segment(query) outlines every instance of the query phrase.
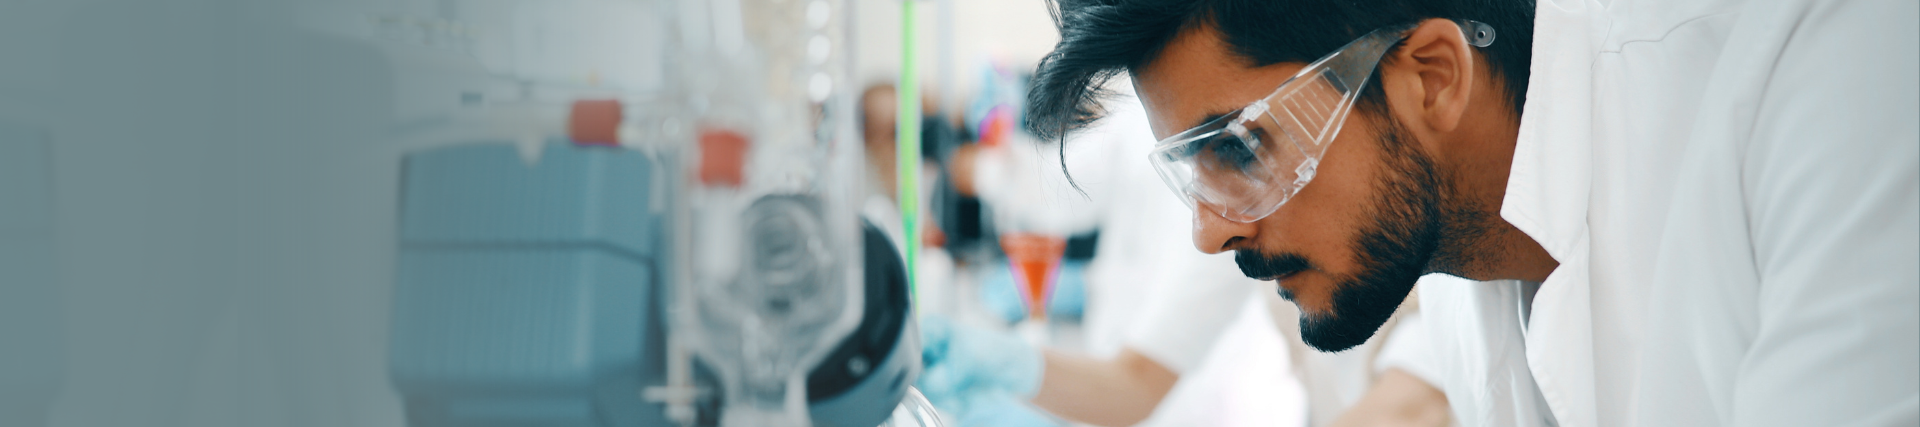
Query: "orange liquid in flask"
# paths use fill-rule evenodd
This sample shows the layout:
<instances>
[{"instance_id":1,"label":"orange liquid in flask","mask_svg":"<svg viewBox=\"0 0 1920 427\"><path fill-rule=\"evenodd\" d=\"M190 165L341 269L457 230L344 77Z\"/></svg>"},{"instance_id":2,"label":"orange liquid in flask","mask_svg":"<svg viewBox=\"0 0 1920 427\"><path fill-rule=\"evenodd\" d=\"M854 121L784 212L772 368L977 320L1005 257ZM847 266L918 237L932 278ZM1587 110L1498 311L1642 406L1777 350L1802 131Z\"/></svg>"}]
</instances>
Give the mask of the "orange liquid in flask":
<instances>
[{"instance_id":1,"label":"orange liquid in flask","mask_svg":"<svg viewBox=\"0 0 1920 427\"><path fill-rule=\"evenodd\" d=\"M1013 275L1029 311L1029 318L1038 320L1046 318L1046 309L1058 268L1064 254L1066 243L1063 237L1024 233L1004 233L1000 238L1003 249L1008 256Z\"/></svg>"}]
</instances>

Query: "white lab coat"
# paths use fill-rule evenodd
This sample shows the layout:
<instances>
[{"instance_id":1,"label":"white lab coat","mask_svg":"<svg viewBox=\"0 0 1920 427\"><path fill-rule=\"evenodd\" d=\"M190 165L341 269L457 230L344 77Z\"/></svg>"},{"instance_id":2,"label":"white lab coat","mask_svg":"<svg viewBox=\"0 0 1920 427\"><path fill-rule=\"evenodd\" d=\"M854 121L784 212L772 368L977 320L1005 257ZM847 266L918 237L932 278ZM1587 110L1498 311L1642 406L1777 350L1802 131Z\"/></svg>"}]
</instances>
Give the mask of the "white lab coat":
<instances>
[{"instance_id":1,"label":"white lab coat","mask_svg":"<svg viewBox=\"0 0 1920 427\"><path fill-rule=\"evenodd\" d=\"M1545 0L1538 3L1532 73L1502 216L1541 244L1561 264L1541 285L1524 325L1524 358L1542 397L1561 426L1678 425L1696 426L1913 425L1920 421L1920 154L1920 84L1920 44L1913 1L1889 0L1846 2L1709 0L1704 2ZM1524 404L1526 397L1464 392L1448 392L1456 413L1504 413ZM1487 307L1454 323L1473 326L1507 308ZM1442 380L1481 388L1492 387L1490 377ZM1463 286L1469 292L1499 292L1497 285ZM1455 336L1436 329L1434 339Z\"/></svg>"},{"instance_id":2,"label":"white lab coat","mask_svg":"<svg viewBox=\"0 0 1920 427\"><path fill-rule=\"evenodd\" d=\"M1479 282L1446 275L1435 274L1422 277L1417 288L1429 337L1432 374L1429 380L1447 395L1455 419L1461 426L1521 426L1554 425L1555 421L1527 362L1526 315L1521 311L1528 303L1525 284L1514 280Z\"/></svg>"}]
</instances>

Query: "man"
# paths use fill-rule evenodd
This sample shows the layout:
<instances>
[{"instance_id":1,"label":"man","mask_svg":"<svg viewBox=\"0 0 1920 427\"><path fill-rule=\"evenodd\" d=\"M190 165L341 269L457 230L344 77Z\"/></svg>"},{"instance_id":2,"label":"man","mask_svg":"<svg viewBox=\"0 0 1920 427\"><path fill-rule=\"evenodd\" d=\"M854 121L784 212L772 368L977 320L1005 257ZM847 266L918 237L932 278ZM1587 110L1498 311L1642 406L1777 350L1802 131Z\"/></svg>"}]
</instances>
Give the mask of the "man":
<instances>
[{"instance_id":1,"label":"man","mask_svg":"<svg viewBox=\"0 0 1920 427\"><path fill-rule=\"evenodd\" d=\"M1086 352L1035 348L1010 335L963 327L932 316L923 321L926 368L919 385L928 398L967 425L1015 425L997 415L1022 400L1070 421L1100 425L1289 425L1307 408L1309 425L1382 425L1386 422L1405 422L1409 425L1445 425L1449 418L1440 391L1421 378L1424 349L1417 332L1398 333L1338 355L1293 355L1294 377L1303 380L1308 408L1290 407L1282 399L1293 394L1278 353L1298 340L1297 328L1268 329L1269 317L1266 304L1252 304L1259 284L1236 273L1230 256L1201 254L1185 248L1193 233L1182 221L1188 215L1146 162L1138 162L1152 146L1145 113L1130 97L1111 100L1108 120L1074 135L1073 147L1065 155L1086 195L1073 194L1059 170L1046 167L1062 160L1018 137L1013 147L961 149L949 169L964 191L974 191L1000 215L1071 216L1102 229L1093 261L1087 270L1088 304L1085 321ZM1245 357L1270 346L1269 360ZM1398 352L1406 357L1373 357Z\"/></svg>"},{"instance_id":2,"label":"man","mask_svg":"<svg viewBox=\"0 0 1920 427\"><path fill-rule=\"evenodd\" d=\"M1102 126L1076 135L1088 147L1069 156L1083 181L1086 197L1074 194L1054 165L1060 158L1044 158L1028 138L1012 131L1006 136L982 135L1007 141L995 147L970 146L956 152L950 169L961 191L973 193L994 210L996 222L1024 221L1052 223L1063 230L1095 228L1102 230L1093 257L1086 270L1087 296L1084 324L1085 353L1032 347L1013 335L948 323L938 317L924 319L922 328L926 368L919 385L928 398L959 419L961 425L1013 425L974 414L1007 410L983 405L1020 406L1023 400L1066 420L1099 425L1176 425L1219 424L1196 419L1149 419L1163 401L1208 404L1181 395L1210 395L1219 390L1176 391L1177 380L1203 374L1212 349L1258 289L1255 283L1231 272L1231 260L1183 249L1190 236L1184 226L1168 226L1185 215L1164 191L1159 191L1152 170L1121 161L1144 155L1145 116L1137 106L1122 110ZM1285 377L1279 360L1258 360L1277 377L1261 379L1255 386L1277 390ZM1243 338L1279 341L1277 334ZM1179 412L1202 413L1217 411L1175 409ZM1166 279L1180 277L1179 287Z\"/></svg>"},{"instance_id":3,"label":"man","mask_svg":"<svg viewBox=\"0 0 1920 427\"><path fill-rule=\"evenodd\" d=\"M1205 253L1233 252L1245 276L1278 281L1279 293L1299 305L1302 338L1324 352L1346 349L1372 336L1423 273L1443 273L1484 282L1422 287L1437 346L1451 348L1442 381L1455 414L1468 424L1657 425L1913 425L1920 416L1920 163L1920 84L1914 2L1772 3L1722 0L1673 5L1658 1L1581 2L1457 1L1063 0L1056 6L1063 40L1039 67L1027 111L1029 130L1052 138L1097 119L1098 83L1121 72L1130 75L1159 143L1152 158L1170 185L1193 209L1194 244Z\"/></svg>"}]
</instances>

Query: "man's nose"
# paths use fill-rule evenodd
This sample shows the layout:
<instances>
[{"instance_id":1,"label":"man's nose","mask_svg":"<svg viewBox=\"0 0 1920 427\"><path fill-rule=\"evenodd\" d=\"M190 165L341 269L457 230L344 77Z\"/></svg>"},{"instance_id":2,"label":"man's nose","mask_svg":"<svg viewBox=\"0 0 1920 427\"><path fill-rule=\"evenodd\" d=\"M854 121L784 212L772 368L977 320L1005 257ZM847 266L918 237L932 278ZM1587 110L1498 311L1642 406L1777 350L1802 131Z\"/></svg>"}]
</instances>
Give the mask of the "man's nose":
<instances>
[{"instance_id":1,"label":"man's nose","mask_svg":"<svg viewBox=\"0 0 1920 427\"><path fill-rule=\"evenodd\" d=\"M1257 223L1242 223L1229 220L1220 215L1216 207L1206 203L1196 203L1193 219L1193 238L1196 249L1206 254L1215 254L1233 250L1251 240L1257 230Z\"/></svg>"}]
</instances>

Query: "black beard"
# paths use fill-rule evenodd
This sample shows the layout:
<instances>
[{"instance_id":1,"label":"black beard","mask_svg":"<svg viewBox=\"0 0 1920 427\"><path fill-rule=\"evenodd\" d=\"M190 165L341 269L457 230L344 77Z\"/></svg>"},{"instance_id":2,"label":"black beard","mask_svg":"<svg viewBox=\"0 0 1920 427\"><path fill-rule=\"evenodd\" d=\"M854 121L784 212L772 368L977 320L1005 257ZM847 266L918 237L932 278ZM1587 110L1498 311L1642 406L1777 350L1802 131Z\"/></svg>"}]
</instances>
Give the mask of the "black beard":
<instances>
[{"instance_id":1,"label":"black beard","mask_svg":"<svg viewBox=\"0 0 1920 427\"><path fill-rule=\"evenodd\" d=\"M1379 191L1369 212L1372 219L1354 243L1359 273L1335 279L1336 286L1332 293L1332 314L1311 314L1303 310L1299 321L1302 341L1323 352L1339 352L1363 344L1388 320L1410 292L1420 276L1426 273L1440 243L1443 228L1441 205L1442 185L1431 159L1414 146L1412 138L1395 122L1380 119L1383 136L1380 142L1387 167L1375 186ZM1301 255L1288 253L1268 255L1249 250L1236 251L1236 261L1249 278L1277 277L1311 268L1312 264ZM1282 287L1280 295L1291 300L1291 295Z\"/></svg>"}]
</instances>

